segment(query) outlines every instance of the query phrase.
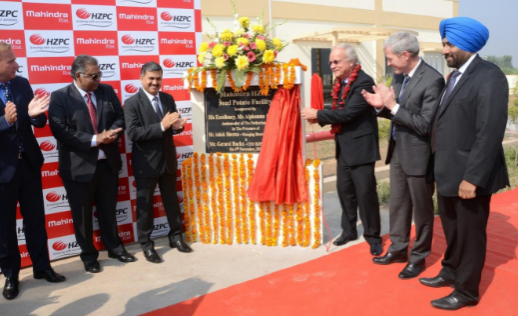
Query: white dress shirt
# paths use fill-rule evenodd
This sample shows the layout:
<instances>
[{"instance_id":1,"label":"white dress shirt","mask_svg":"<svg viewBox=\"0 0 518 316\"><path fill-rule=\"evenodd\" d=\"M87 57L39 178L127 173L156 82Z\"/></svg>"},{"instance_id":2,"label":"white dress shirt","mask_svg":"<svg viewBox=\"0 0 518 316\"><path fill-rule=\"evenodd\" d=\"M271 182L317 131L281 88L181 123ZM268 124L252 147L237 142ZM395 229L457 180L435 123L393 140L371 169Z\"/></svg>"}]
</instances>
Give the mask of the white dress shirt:
<instances>
[{"instance_id":1,"label":"white dress shirt","mask_svg":"<svg viewBox=\"0 0 518 316\"><path fill-rule=\"evenodd\" d=\"M146 95L149 99L152 106L153 111L156 113L156 111L153 105L153 99L156 97L158 101L159 108L161 109L164 116L166 114L162 105L158 93L156 96L152 95L149 93L144 89L142 89L142 90ZM161 121L160 125L163 132L165 131L165 129Z\"/></svg>"}]
</instances>

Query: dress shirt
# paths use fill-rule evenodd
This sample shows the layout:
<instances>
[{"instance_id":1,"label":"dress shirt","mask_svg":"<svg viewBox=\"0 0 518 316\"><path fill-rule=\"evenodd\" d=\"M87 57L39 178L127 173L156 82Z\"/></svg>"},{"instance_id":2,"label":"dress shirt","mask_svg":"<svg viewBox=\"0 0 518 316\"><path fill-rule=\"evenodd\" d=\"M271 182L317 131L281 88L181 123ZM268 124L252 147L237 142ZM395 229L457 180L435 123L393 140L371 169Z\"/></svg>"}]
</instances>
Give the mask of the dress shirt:
<instances>
[{"instance_id":1,"label":"dress shirt","mask_svg":"<svg viewBox=\"0 0 518 316\"><path fill-rule=\"evenodd\" d=\"M454 89L454 88L460 80L460 79L464 73L471 63L475 58L475 57L479 54L475 53L456 71L459 71L460 73L457 77L452 90ZM441 103L444 96L444 92L443 95L441 97Z\"/></svg>"},{"instance_id":2,"label":"dress shirt","mask_svg":"<svg viewBox=\"0 0 518 316\"><path fill-rule=\"evenodd\" d=\"M409 77L410 78L407 84L407 86L409 82L414 75L416 70L420 65L422 63L422 59L420 57L418 64L407 74L409 75L404 74L404 75ZM397 112L400 106L400 105L398 102L393 108L391 111L391 114L395 115Z\"/></svg>"},{"instance_id":3,"label":"dress shirt","mask_svg":"<svg viewBox=\"0 0 518 316\"><path fill-rule=\"evenodd\" d=\"M3 88L0 88L0 98L5 105L7 105L7 102L5 98L5 92ZM33 123L36 123L36 119L32 118L28 111L29 116ZM14 123L13 124L9 124L6 117L4 115L5 122L6 120L7 125L11 127ZM10 85L8 84L10 84L9 80L8 82L2 84ZM13 97L12 95L12 91L9 86L9 90L11 90L11 98Z\"/></svg>"},{"instance_id":4,"label":"dress shirt","mask_svg":"<svg viewBox=\"0 0 518 316\"><path fill-rule=\"evenodd\" d=\"M153 106L153 98L157 97L159 107L162 111L163 115L165 116L166 114L160 100L159 94L155 95L157 96L152 95L149 93L144 89L142 89L143 91L149 99L152 108L155 113L157 113L156 112ZM165 129L161 121L160 125L163 132L165 131Z\"/></svg>"}]
</instances>

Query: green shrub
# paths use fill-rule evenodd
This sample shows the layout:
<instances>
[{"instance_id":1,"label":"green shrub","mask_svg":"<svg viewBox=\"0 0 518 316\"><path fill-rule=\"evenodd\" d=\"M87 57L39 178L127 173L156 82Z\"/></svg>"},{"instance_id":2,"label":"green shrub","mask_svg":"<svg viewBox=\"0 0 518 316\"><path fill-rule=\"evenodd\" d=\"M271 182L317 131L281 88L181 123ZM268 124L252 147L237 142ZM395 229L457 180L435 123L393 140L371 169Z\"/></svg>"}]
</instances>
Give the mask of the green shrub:
<instances>
[{"instance_id":1,"label":"green shrub","mask_svg":"<svg viewBox=\"0 0 518 316\"><path fill-rule=\"evenodd\" d=\"M391 121L387 119L383 118L379 118L378 121L378 135L380 140L385 140L388 138L390 126Z\"/></svg>"}]
</instances>

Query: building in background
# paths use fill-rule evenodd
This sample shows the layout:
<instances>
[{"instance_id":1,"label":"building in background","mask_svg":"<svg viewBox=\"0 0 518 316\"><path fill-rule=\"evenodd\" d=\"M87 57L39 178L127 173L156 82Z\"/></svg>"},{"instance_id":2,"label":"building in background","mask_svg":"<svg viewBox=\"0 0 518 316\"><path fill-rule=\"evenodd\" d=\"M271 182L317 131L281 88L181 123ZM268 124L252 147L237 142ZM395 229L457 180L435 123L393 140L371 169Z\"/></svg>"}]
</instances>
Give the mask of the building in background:
<instances>
[{"instance_id":1,"label":"building in background","mask_svg":"<svg viewBox=\"0 0 518 316\"><path fill-rule=\"evenodd\" d=\"M392 75L392 68L386 66L383 48L384 39L398 31L410 31L418 37L421 49L420 55L429 64L445 75L450 72L441 54L442 46L439 31L439 24L442 19L458 16L458 0L295 0L235 0L237 10L240 16L248 16L253 24L256 17L264 13L263 22L272 24L287 22L275 28L271 35L291 43L279 56L278 61L286 62L293 58L297 58L311 70L305 73L304 81L309 84L312 73L319 73L323 80L325 93L331 90L332 76L328 64L329 51L334 44L340 42L347 42L356 46L363 69L370 75L380 81ZM214 34L214 28L204 19L208 17L218 29L233 27L232 5L230 1L201 0L202 21L202 33ZM310 86L306 84L304 99L309 100Z\"/></svg>"}]
</instances>

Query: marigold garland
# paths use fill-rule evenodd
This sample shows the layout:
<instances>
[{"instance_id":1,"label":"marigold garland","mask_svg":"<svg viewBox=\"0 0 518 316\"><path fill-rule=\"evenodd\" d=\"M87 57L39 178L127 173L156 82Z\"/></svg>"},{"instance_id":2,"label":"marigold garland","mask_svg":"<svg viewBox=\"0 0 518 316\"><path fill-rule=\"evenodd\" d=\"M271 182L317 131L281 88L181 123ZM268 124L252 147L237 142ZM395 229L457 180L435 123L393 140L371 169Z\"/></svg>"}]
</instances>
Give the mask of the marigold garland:
<instances>
[{"instance_id":1,"label":"marigold garland","mask_svg":"<svg viewBox=\"0 0 518 316\"><path fill-rule=\"evenodd\" d=\"M295 231L295 223L294 212L294 208L293 204L288 204L288 218L289 238L289 245L292 246L296 246Z\"/></svg>"},{"instance_id":2,"label":"marigold garland","mask_svg":"<svg viewBox=\"0 0 518 316\"><path fill-rule=\"evenodd\" d=\"M218 215L217 198L218 194L217 183L216 178L214 174L215 170L214 169L214 160L215 158L213 152L208 156L209 172L209 179L212 199L211 197L211 203L212 223L213 227L212 231L214 236L212 243L217 245L218 241L218 219L219 221Z\"/></svg>"},{"instance_id":3,"label":"marigold garland","mask_svg":"<svg viewBox=\"0 0 518 316\"><path fill-rule=\"evenodd\" d=\"M216 69L210 69L210 73L213 86L216 91L218 90L218 87L216 77Z\"/></svg>"},{"instance_id":4,"label":"marigold garland","mask_svg":"<svg viewBox=\"0 0 518 316\"><path fill-rule=\"evenodd\" d=\"M225 197L226 215L227 215L225 224L226 226L226 244L230 246L233 242L232 225L232 194L231 187L230 168L229 155L225 153L223 156L223 165L225 185Z\"/></svg>"},{"instance_id":5,"label":"marigold garland","mask_svg":"<svg viewBox=\"0 0 518 316\"><path fill-rule=\"evenodd\" d=\"M239 192L241 207L240 206L241 212L241 222L242 226L241 229L243 236L243 243L248 244L249 240L249 231L247 223L248 223L247 211L248 201L247 203L246 188L245 186L246 182L246 169L244 157L244 154L241 153L239 157L239 179L240 183L239 188Z\"/></svg>"},{"instance_id":6,"label":"marigold garland","mask_svg":"<svg viewBox=\"0 0 518 316\"><path fill-rule=\"evenodd\" d=\"M199 166L199 160L198 153L195 152L192 157L193 159L194 181L194 196L196 201L197 223L197 227L196 232L199 237L201 242L204 243L205 237L203 229L203 210L201 202L202 198L201 185L201 181L200 174L198 166Z\"/></svg>"},{"instance_id":7,"label":"marigold garland","mask_svg":"<svg viewBox=\"0 0 518 316\"><path fill-rule=\"evenodd\" d=\"M276 246L278 245L278 241L280 226L280 218L279 205L275 204L273 212L274 212L273 217L273 231L272 242L272 246Z\"/></svg>"},{"instance_id":8,"label":"marigold garland","mask_svg":"<svg viewBox=\"0 0 518 316\"><path fill-rule=\"evenodd\" d=\"M241 245L242 241L242 235L241 214L240 205L239 186L238 163L236 154L232 154L231 158L233 159L231 163L232 167L232 175L234 203L234 229L236 242Z\"/></svg>"},{"instance_id":9,"label":"marigold garland","mask_svg":"<svg viewBox=\"0 0 518 316\"><path fill-rule=\"evenodd\" d=\"M261 240L261 244L264 245L266 244L266 233L265 216L265 212L264 210L265 206L265 202L259 202L259 206L260 212L259 210L260 226Z\"/></svg>"},{"instance_id":10,"label":"marigold garland","mask_svg":"<svg viewBox=\"0 0 518 316\"><path fill-rule=\"evenodd\" d=\"M288 212L286 204L282 204L282 236L283 234L282 242L282 246L287 248L289 240L288 221Z\"/></svg>"},{"instance_id":11,"label":"marigold garland","mask_svg":"<svg viewBox=\"0 0 518 316\"><path fill-rule=\"evenodd\" d=\"M338 107L338 101L340 92L342 88L342 82L339 77L335 79L335 83L331 92L332 97L333 99L331 107L331 110L343 109L345 105L345 101L350 91L350 88L358 76L358 74L361 69L361 65L358 63L352 71L347 80L347 83L343 89L342 96ZM331 133L336 134L340 132L342 127L342 124L331 124Z\"/></svg>"},{"instance_id":12,"label":"marigold garland","mask_svg":"<svg viewBox=\"0 0 518 316\"><path fill-rule=\"evenodd\" d=\"M206 164L206 154L202 153L200 158L201 181L203 190L202 197L203 203L202 207L203 213L203 222L201 227L203 228L204 242L205 244L211 243L211 234L210 219L211 219L209 206L210 206L209 198L208 191L209 193L208 186ZM201 235L201 229L200 232Z\"/></svg>"},{"instance_id":13,"label":"marigold garland","mask_svg":"<svg viewBox=\"0 0 518 316\"><path fill-rule=\"evenodd\" d=\"M255 222L256 217L255 204L252 200L248 199L249 222L251 243L255 245L256 243L257 234L256 229L256 220ZM247 162L247 186L249 186L251 182L254 172L254 166L253 155L250 153L248 153L247 156L248 157Z\"/></svg>"},{"instance_id":14,"label":"marigold garland","mask_svg":"<svg viewBox=\"0 0 518 316\"><path fill-rule=\"evenodd\" d=\"M303 247L308 247L311 241L311 235L310 214L311 208L310 203L310 199L307 199L304 203L304 238ZM311 160L307 158L305 166L305 175L306 187L309 188L310 183L310 179L309 166L311 166Z\"/></svg>"},{"instance_id":15,"label":"marigold garland","mask_svg":"<svg viewBox=\"0 0 518 316\"><path fill-rule=\"evenodd\" d=\"M313 161L314 173L313 175L315 188L314 197L314 210L315 214L314 223L314 242L312 248L314 249L320 246L321 235L320 232L320 224L321 226L320 219L321 215L320 214L320 185L319 166L321 162L318 158Z\"/></svg>"},{"instance_id":16,"label":"marigold garland","mask_svg":"<svg viewBox=\"0 0 518 316\"><path fill-rule=\"evenodd\" d=\"M296 234L297 243L299 246L303 246L304 238L304 231L303 212L303 208L301 203L297 203L296 213L295 217L297 225L297 236Z\"/></svg>"},{"instance_id":17,"label":"marigold garland","mask_svg":"<svg viewBox=\"0 0 518 316\"><path fill-rule=\"evenodd\" d=\"M266 244L267 246L271 246L273 245L272 238L272 217L271 202L265 202L266 206L265 210L266 214L265 213L266 231Z\"/></svg>"},{"instance_id":18,"label":"marigold garland","mask_svg":"<svg viewBox=\"0 0 518 316\"><path fill-rule=\"evenodd\" d=\"M226 244L226 217L225 210L224 187L224 176L222 170L222 166L221 157L222 155L219 151L216 155L217 161L216 165L217 169L217 174L218 172L216 183L217 181L218 193L218 214L220 222L220 244Z\"/></svg>"},{"instance_id":19,"label":"marigold garland","mask_svg":"<svg viewBox=\"0 0 518 316\"><path fill-rule=\"evenodd\" d=\"M190 200L187 193L188 191L188 182L189 184L188 175L191 175L190 174L187 170L187 165L184 160L181 169L182 167L181 175L184 192L184 225L186 233L186 239L187 243L192 241L191 237L190 216Z\"/></svg>"}]
</instances>

